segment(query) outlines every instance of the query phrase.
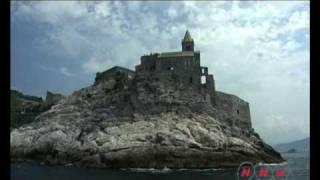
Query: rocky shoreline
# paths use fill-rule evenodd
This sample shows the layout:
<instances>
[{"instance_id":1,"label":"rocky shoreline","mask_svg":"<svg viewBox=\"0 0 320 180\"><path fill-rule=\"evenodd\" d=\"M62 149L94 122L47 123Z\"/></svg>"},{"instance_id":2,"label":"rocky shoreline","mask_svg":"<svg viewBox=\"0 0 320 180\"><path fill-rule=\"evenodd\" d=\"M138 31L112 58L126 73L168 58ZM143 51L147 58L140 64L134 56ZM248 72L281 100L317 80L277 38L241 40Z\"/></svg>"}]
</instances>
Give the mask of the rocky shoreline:
<instances>
[{"instance_id":1,"label":"rocky shoreline","mask_svg":"<svg viewBox=\"0 0 320 180\"><path fill-rule=\"evenodd\" d=\"M194 169L232 167L237 167L241 162L245 161L271 163L279 163L284 161L280 154L271 147L263 142L257 133L252 130L243 134L240 127L228 126L227 122L228 116L219 111L209 104L198 94L191 89L180 87L172 82L167 84L155 81L150 77L138 77L131 81L124 81L117 79L110 79L93 85L75 92L71 95L63 98L48 110L37 116L34 122L22 126L11 131L11 162L26 161L34 161L43 163L64 165L71 164L76 166L110 168L189 168Z\"/></svg>"},{"instance_id":2,"label":"rocky shoreline","mask_svg":"<svg viewBox=\"0 0 320 180\"><path fill-rule=\"evenodd\" d=\"M26 136L28 131L34 135L39 135L43 132L44 136L37 139L38 142L32 142L31 138L29 142L19 142L28 146L16 148L12 151L12 155L13 160L19 160L28 159L46 163L47 164L58 164L62 165L71 163L77 166L119 168L127 167L134 168L197 168L195 169L208 168L235 167L244 161L259 162L282 162L282 158L275 153L272 154L272 149L264 144L260 146L246 142L238 138L227 137L222 133L211 133L200 124L192 124L192 120L185 119L174 126L176 120L172 120L177 116L166 114L168 125L160 119L151 123L140 121L136 123L126 123L117 127L108 128L104 131L97 131L91 135L95 140L89 140L90 136L85 142L77 141L78 134L65 134L62 129L50 130L49 129L33 132L35 129L24 130L22 134L16 131L11 132L13 138L22 138ZM154 126L162 127L155 132ZM22 139L12 139L16 142ZM170 130L169 126L173 126ZM125 130L127 134L122 131Z\"/></svg>"}]
</instances>

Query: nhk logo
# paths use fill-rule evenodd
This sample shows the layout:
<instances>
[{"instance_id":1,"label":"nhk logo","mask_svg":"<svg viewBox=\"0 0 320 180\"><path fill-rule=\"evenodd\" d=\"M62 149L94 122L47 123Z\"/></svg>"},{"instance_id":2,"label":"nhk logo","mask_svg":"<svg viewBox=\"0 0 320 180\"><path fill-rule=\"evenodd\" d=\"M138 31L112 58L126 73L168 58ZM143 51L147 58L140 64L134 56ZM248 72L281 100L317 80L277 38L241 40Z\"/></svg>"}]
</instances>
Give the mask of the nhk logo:
<instances>
[{"instance_id":1,"label":"nhk logo","mask_svg":"<svg viewBox=\"0 0 320 180\"><path fill-rule=\"evenodd\" d=\"M241 163L238 169L237 174L238 180L286 180L288 176L288 168L287 164L262 164L262 163L254 165L253 163L249 162L245 162Z\"/></svg>"}]
</instances>

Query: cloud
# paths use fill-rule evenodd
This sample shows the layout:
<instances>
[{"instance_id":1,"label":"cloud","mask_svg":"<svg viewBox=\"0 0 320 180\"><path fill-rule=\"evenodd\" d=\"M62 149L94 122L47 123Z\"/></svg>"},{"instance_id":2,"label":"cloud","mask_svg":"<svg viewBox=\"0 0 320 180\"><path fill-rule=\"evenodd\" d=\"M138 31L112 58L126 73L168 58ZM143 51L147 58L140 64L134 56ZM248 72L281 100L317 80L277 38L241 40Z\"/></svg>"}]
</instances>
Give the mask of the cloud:
<instances>
[{"instance_id":1,"label":"cloud","mask_svg":"<svg viewBox=\"0 0 320 180\"><path fill-rule=\"evenodd\" d=\"M289 118L282 115L270 114L271 115L265 117L264 120L266 122L260 132L264 134L265 138L265 140L269 142L273 142L274 144L291 141L294 139L301 139L301 137L305 137L309 135L306 134L307 129L305 128L301 128L302 125L302 127L309 126L309 123L301 121L294 117ZM293 122L297 123L296 126L292 126L291 123ZM276 141L275 137L277 137Z\"/></svg>"},{"instance_id":2,"label":"cloud","mask_svg":"<svg viewBox=\"0 0 320 180\"><path fill-rule=\"evenodd\" d=\"M173 18L177 17L178 13L176 9L172 8L169 8L167 14L168 12L168 16L171 18Z\"/></svg>"},{"instance_id":3,"label":"cloud","mask_svg":"<svg viewBox=\"0 0 320 180\"><path fill-rule=\"evenodd\" d=\"M93 6L95 7L94 11L95 9L95 14L99 17L97 18L102 17L107 17L112 15L111 8L111 2L107 1L103 2L101 2L99 6Z\"/></svg>"},{"instance_id":4,"label":"cloud","mask_svg":"<svg viewBox=\"0 0 320 180\"><path fill-rule=\"evenodd\" d=\"M41 65L36 65L36 67L44 71L46 71L52 73L59 73L67 77L71 77L75 75L74 74L70 72L68 68L64 67L57 68L49 66L42 65L40 64Z\"/></svg>"},{"instance_id":5,"label":"cloud","mask_svg":"<svg viewBox=\"0 0 320 180\"><path fill-rule=\"evenodd\" d=\"M65 67L61 67L59 70L60 73L68 77L70 77L74 75Z\"/></svg>"},{"instance_id":6,"label":"cloud","mask_svg":"<svg viewBox=\"0 0 320 180\"><path fill-rule=\"evenodd\" d=\"M121 2L117 1L95 2L83 2L73 1L49 2L14 2L12 8L12 19L35 23L44 29L47 33L42 37L35 39L37 45L47 52L66 57L55 67L62 67L59 72L71 78L77 78L67 70L72 69L73 73L86 75L105 70L115 65L125 66L134 69L134 66L140 63L139 57L150 52L175 51L180 50L181 40L187 28L195 40L196 49L201 50L201 65L209 67L209 72L214 74L217 89L223 91L236 94L250 102L253 124L257 131L268 141L284 141L296 138L293 132L300 132L297 134L308 136L309 132L309 121L308 110L310 81L309 76L309 26L309 2L262 1L252 2L233 1L227 2L196 2L192 1L174 2ZM276 128L289 130L280 139L281 131L274 130Z\"/></svg>"},{"instance_id":7,"label":"cloud","mask_svg":"<svg viewBox=\"0 0 320 180\"><path fill-rule=\"evenodd\" d=\"M87 14L87 8L85 4L86 3L74 1L62 1L58 3L52 1L40 2L30 1L28 2L14 2L11 6L15 8L14 15L19 16L24 16L29 20L34 20L42 23L46 23L57 26L81 18Z\"/></svg>"}]
</instances>

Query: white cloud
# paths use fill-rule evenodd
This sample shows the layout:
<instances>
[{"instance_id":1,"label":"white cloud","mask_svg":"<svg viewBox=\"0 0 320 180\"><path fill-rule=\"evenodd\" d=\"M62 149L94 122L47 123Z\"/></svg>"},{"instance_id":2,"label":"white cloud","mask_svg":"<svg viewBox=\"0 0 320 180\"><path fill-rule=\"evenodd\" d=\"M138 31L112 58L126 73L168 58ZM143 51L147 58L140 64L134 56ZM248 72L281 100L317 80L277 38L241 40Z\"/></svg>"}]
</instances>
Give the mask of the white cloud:
<instances>
[{"instance_id":1,"label":"white cloud","mask_svg":"<svg viewBox=\"0 0 320 180\"><path fill-rule=\"evenodd\" d=\"M44 71L50 72L53 73L59 73L65 76L69 77L74 76L74 74L70 72L68 68L64 67L56 68L51 66L39 64L39 66L37 63L36 67Z\"/></svg>"},{"instance_id":2,"label":"white cloud","mask_svg":"<svg viewBox=\"0 0 320 180\"><path fill-rule=\"evenodd\" d=\"M60 69L59 67L59 72L64 75L68 77L70 77L74 75L69 71L70 70L65 67L61 67Z\"/></svg>"},{"instance_id":3,"label":"white cloud","mask_svg":"<svg viewBox=\"0 0 320 180\"><path fill-rule=\"evenodd\" d=\"M173 18L177 17L178 13L177 14L177 9L171 8L169 8L167 14L168 12L168 16L171 18Z\"/></svg>"},{"instance_id":4,"label":"white cloud","mask_svg":"<svg viewBox=\"0 0 320 180\"><path fill-rule=\"evenodd\" d=\"M105 1L103 2L102 2L95 6L95 11L96 15L100 16L101 17L105 17L110 16L112 12L111 11L111 2L109 1Z\"/></svg>"},{"instance_id":5,"label":"white cloud","mask_svg":"<svg viewBox=\"0 0 320 180\"><path fill-rule=\"evenodd\" d=\"M87 73L93 73L100 72L111 67L112 65L112 53L105 50L103 51L101 51L96 54L95 54L86 62L82 65L83 70Z\"/></svg>"},{"instance_id":6,"label":"white cloud","mask_svg":"<svg viewBox=\"0 0 320 180\"><path fill-rule=\"evenodd\" d=\"M28 2L18 2L14 4L17 5L17 9L15 12L16 15L24 16L28 16L34 20L45 23L48 23L54 25L59 25L71 20L75 20L83 16L87 13L87 9L84 3L83 2L71 1L63 1L56 3L58 2L49 1L41 2L32 1Z\"/></svg>"}]
</instances>

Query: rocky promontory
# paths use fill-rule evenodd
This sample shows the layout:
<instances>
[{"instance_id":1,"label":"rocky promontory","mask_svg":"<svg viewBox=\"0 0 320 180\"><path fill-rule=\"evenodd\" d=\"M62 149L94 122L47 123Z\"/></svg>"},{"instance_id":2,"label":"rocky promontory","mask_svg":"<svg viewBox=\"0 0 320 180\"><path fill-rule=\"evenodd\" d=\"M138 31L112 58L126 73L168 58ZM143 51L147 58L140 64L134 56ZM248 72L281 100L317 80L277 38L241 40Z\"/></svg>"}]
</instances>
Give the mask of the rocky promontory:
<instances>
[{"instance_id":1,"label":"rocky promontory","mask_svg":"<svg viewBox=\"0 0 320 180\"><path fill-rule=\"evenodd\" d=\"M257 133L252 129L242 133L241 127L228 125L229 116L208 103L202 96L191 88L186 87L172 81L159 81L154 77L138 74L130 80L118 75L77 91L69 96L63 98L49 109L36 117L34 122L24 125L11 131L11 161L35 161L50 164L72 165L91 167L130 168L200 168L237 167L243 161L275 163L284 161L280 154L270 146L264 143Z\"/></svg>"}]
</instances>

